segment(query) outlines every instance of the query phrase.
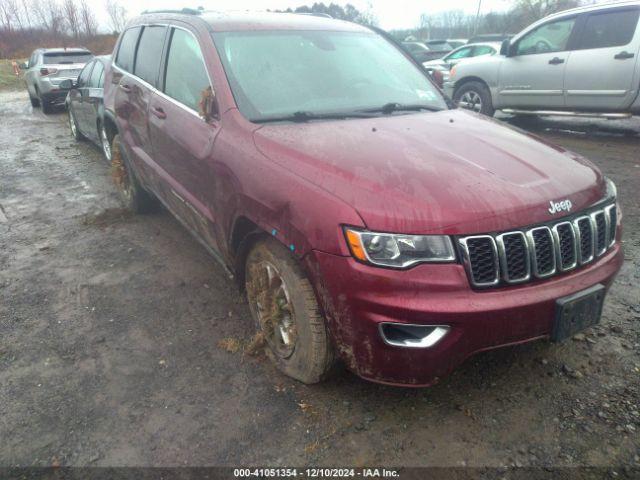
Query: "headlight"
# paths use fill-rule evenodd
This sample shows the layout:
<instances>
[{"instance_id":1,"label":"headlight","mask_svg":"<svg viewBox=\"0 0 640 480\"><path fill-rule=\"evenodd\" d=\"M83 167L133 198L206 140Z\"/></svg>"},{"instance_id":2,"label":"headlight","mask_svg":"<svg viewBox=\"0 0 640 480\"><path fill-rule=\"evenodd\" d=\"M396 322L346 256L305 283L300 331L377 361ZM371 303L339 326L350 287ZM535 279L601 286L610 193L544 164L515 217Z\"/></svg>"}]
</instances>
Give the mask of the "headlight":
<instances>
[{"instance_id":1,"label":"headlight","mask_svg":"<svg viewBox=\"0 0 640 480\"><path fill-rule=\"evenodd\" d=\"M405 235L362 231L346 228L345 233L352 255L357 259L363 262L386 267L405 268L419 263L432 262L455 262L455 253L450 237L438 235Z\"/></svg>"}]
</instances>

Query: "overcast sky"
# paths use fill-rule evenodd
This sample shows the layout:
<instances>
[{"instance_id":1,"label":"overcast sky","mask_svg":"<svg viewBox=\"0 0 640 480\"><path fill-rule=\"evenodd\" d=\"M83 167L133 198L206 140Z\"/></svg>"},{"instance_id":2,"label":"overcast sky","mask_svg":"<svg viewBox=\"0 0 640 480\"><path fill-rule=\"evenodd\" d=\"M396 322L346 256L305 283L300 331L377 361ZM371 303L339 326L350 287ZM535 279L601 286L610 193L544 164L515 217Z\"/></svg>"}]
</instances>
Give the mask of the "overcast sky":
<instances>
[{"instance_id":1,"label":"overcast sky","mask_svg":"<svg viewBox=\"0 0 640 480\"><path fill-rule=\"evenodd\" d=\"M410 28L417 26L421 13L434 13L449 10L462 10L471 14L476 14L479 0L352 0L348 1L332 0L338 4L350 3L360 10L366 10L368 5L371 5L373 12L376 16L381 27L385 29ZM164 9L202 6L206 9L225 10L258 10L294 8L298 6L313 4L314 0L302 1L288 0L141 0L118 0L126 8L131 17L146 9ZM482 12L505 10L513 2L510 0L482 0ZM102 28L108 28L108 23L104 6L104 0L87 0L93 7ZM331 0L325 0L324 4L330 4Z\"/></svg>"}]
</instances>

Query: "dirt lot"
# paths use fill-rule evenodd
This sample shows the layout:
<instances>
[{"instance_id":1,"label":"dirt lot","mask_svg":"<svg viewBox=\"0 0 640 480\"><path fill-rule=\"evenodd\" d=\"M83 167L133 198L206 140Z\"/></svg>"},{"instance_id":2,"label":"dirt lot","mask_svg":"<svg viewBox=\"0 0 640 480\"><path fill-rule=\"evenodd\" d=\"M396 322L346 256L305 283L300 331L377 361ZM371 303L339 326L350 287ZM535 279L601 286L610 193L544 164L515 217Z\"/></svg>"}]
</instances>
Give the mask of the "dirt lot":
<instances>
[{"instance_id":1,"label":"dirt lot","mask_svg":"<svg viewBox=\"0 0 640 480\"><path fill-rule=\"evenodd\" d=\"M582 465L609 466L624 477L626 468L640 465L640 120L604 123L531 120L519 124L591 158L617 183L625 217L626 263L607 301L602 325L587 332L587 337L558 346L543 342L478 355L440 384L430 389L412 390L371 385L344 371L326 384L308 387L282 377L264 357L245 356L230 339L246 342L253 334L247 306L223 271L168 213L133 217L120 210L107 166L94 146L74 143L69 134L65 114L47 116L29 107L26 93L0 93L0 465L164 465L294 465L569 466Z\"/></svg>"}]
</instances>

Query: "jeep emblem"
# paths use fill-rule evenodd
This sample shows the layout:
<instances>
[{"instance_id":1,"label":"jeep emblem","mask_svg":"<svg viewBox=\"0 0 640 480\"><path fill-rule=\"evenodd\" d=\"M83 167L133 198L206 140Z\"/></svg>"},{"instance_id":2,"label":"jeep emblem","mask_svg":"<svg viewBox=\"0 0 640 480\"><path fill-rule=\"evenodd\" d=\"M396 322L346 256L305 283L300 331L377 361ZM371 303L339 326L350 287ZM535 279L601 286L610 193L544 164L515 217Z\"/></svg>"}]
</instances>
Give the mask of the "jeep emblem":
<instances>
[{"instance_id":1,"label":"jeep emblem","mask_svg":"<svg viewBox=\"0 0 640 480\"><path fill-rule=\"evenodd\" d=\"M572 204L570 200L567 199L559 202L550 201L550 208L548 209L549 213L553 215L558 213L562 211L571 212Z\"/></svg>"}]
</instances>

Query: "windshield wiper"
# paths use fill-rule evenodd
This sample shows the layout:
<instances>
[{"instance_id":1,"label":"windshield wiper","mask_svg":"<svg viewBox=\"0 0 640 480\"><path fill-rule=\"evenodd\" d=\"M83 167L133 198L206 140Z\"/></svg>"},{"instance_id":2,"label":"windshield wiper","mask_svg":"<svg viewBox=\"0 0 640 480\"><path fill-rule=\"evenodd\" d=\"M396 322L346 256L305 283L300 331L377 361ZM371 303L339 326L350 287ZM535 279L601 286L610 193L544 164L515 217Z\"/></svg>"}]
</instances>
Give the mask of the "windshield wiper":
<instances>
[{"instance_id":1,"label":"windshield wiper","mask_svg":"<svg viewBox=\"0 0 640 480\"><path fill-rule=\"evenodd\" d=\"M435 107L423 104L402 104L395 102L391 102L379 107L370 109L360 110L363 112L370 113L374 113L379 112L385 114L390 114L397 111L419 111L424 110L436 112L444 110L441 108Z\"/></svg>"},{"instance_id":2,"label":"windshield wiper","mask_svg":"<svg viewBox=\"0 0 640 480\"><path fill-rule=\"evenodd\" d=\"M334 119L361 118L371 118L373 116L364 111L352 112L343 112L321 113L316 113L305 111L298 111L291 114L279 116L252 119L251 121L255 123L287 122L297 122L301 123L313 120Z\"/></svg>"}]
</instances>

